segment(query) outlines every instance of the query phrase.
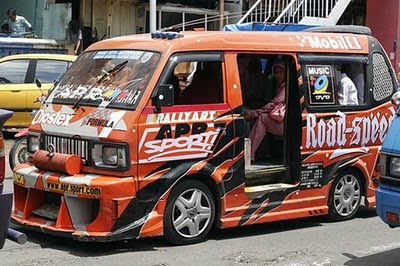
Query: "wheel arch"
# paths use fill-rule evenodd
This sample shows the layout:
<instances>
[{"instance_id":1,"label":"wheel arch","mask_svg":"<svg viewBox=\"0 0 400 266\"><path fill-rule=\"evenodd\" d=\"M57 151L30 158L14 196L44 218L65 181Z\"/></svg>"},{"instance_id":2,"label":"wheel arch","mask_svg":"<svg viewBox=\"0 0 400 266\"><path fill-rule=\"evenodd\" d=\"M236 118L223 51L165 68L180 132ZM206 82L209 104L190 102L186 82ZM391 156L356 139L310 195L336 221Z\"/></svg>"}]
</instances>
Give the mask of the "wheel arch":
<instances>
[{"instance_id":1,"label":"wheel arch","mask_svg":"<svg viewBox=\"0 0 400 266\"><path fill-rule=\"evenodd\" d=\"M180 183L184 181L191 180L196 180L201 182L205 184L210 190L213 196L215 205L215 217L213 227L218 226L216 227L220 227L221 200L222 194L223 193L221 193L218 185L214 179L209 175L203 172L197 172L199 173L188 175L183 177L177 182L176 182L172 188L173 189Z\"/></svg>"},{"instance_id":2,"label":"wheel arch","mask_svg":"<svg viewBox=\"0 0 400 266\"><path fill-rule=\"evenodd\" d=\"M335 177L331 180L334 180L330 183L328 203L329 211L328 216L328 220L333 221L339 221L351 219L354 217L357 212L362 201L362 197L366 195L365 187L366 181L364 177L363 179L363 174L362 170L358 168L353 165L348 165L348 166L338 170L335 175ZM355 211L348 215L343 215L339 214L334 205L335 200L334 195L334 190L340 179L347 174L354 175L359 182L360 190L361 194Z\"/></svg>"},{"instance_id":3,"label":"wheel arch","mask_svg":"<svg viewBox=\"0 0 400 266\"><path fill-rule=\"evenodd\" d=\"M362 196L366 196L367 195L367 191L369 179L369 172L363 164L364 163L360 160L359 160L353 164L349 165L338 170L335 176L335 178L340 175L346 172L354 172L359 178L361 182L362 190ZM333 185L333 181L332 184L330 185Z\"/></svg>"}]
</instances>

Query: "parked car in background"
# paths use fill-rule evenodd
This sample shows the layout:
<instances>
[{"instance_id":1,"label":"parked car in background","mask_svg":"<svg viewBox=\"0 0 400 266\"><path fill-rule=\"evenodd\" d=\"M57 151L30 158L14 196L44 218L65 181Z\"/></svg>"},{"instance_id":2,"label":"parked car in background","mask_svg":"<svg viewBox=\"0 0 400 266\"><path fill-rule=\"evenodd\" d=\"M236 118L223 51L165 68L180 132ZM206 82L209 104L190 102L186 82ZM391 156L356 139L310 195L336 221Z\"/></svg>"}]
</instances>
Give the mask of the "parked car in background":
<instances>
[{"instance_id":1,"label":"parked car in background","mask_svg":"<svg viewBox=\"0 0 400 266\"><path fill-rule=\"evenodd\" d=\"M77 56L58 54L21 54L17 55L6 56L0 59L0 108L14 111L14 116L5 123L4 128L6 130L14 128L28 127L31 120L31 111L40 107L41 103L36 100L42 94L42 90L45 93L52 85L71 65L75 60ZM35 79L39 79L42 85L41 91L36 85Z\"/></svg>"}]
</instances>

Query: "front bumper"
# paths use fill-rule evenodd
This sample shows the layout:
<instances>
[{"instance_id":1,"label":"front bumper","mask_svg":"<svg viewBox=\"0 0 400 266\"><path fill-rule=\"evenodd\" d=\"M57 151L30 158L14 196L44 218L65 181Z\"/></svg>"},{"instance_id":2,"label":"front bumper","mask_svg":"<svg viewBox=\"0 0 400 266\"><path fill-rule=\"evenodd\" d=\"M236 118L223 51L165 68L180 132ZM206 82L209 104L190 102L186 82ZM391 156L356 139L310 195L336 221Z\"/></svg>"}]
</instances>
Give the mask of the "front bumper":
<instances>
[{"instance_id":1,"label":"front bumper","mask_svg":"<svg viewBox=\"0 0 400 266\"><path fill-rule=\"evenodd\" d=\"M132 220L128 231L115 226L126 214L127 205L135 204L135 197L136 193L134 179L130 176L125 178L87 174L79 174L71 176L40 170L29 164L19 166L14 174L14 210L12 214L12 222L24 227L55 235L70 237L82 241L112 241L139 237L140 228L146 219Z\"/></svg>"},{"instance_id":2,"label":"front bumper","mask_svg":"<svg viewBox=\"0 0 400 266\"><path fill-rule=\"evenodd\" d=\"M397 214L398 217L400 217L400 192L390 190L390 187L382 185L376 190L376 209L379 216L383 221L392 227L399 227L400 223L392 220L390 221L388 218L388 214Z\"/></svg>"}]
</instances>

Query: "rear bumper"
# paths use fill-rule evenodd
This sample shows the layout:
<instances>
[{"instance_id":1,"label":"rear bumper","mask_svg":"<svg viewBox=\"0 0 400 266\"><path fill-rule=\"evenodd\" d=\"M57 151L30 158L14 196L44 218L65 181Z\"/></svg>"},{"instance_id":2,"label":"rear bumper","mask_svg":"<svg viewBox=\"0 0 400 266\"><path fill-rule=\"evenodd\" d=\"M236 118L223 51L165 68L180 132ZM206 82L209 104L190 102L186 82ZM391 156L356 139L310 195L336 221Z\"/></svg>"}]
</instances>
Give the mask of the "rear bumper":
<instances>
[{"instance_id":1,"label":"rear bumper","mask_svg":"<svg viewBox=\"0 0 400 266\"><path fill-rule=\"evenodd\" d=\"M400 192L397 192L389 189L389 187L381 185L376 191L376 209L379 216L383 221L392 227L399 227L400 223L398 222L389 221L387 214L390 213L397 214L399 218L400 216Z\"/></svg>"}]
</instances>

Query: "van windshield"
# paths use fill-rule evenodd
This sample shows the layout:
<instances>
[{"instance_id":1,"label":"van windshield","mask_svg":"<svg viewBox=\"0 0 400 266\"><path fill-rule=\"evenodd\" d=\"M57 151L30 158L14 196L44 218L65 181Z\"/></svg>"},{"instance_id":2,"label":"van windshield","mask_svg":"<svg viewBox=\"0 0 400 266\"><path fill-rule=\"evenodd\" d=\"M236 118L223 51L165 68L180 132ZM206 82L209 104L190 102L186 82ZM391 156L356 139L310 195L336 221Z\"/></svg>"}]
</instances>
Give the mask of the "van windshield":
<instances>
[{"instance_id":1,"label":"van windshield","mask_svg":"<svg viewBox=\"0 0 400 266\"><path fill-rule=\"evenodd\" d=\"M112 50L106 51L102 50L83 53L65 74L49 95L47 102L63 104L71 104L75 106L81 105L105 107L125 109L135 109L143 93L147 87L160 58L160 54L155 52L134 50Z\"/></svg>"}]
</instances>

